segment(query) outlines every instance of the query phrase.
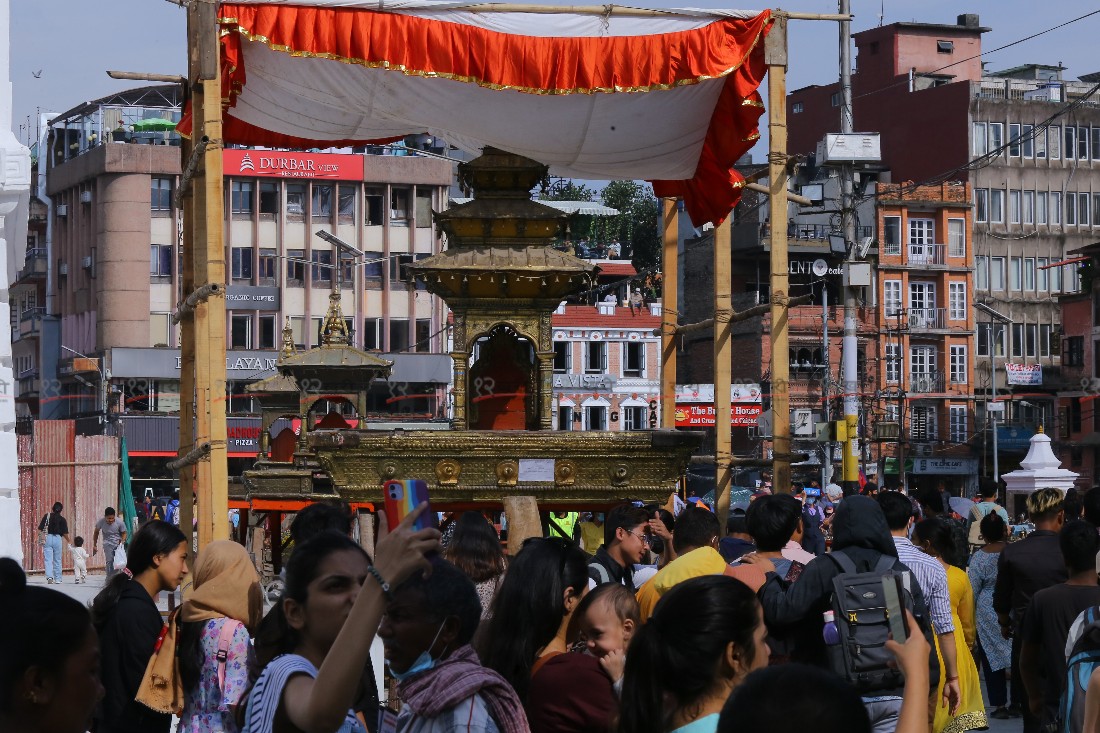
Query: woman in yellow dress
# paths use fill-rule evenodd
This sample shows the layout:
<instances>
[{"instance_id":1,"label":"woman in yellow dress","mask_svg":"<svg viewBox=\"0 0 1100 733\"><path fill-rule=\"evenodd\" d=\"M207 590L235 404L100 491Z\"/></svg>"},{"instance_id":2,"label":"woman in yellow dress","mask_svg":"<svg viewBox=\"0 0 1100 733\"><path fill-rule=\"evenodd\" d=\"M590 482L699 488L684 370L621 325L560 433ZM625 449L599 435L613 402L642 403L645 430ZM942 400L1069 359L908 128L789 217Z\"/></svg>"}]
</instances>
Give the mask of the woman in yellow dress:
<instances>
[{"instance_id":1,"label":"woman in yellow dress","mask_svg":"<svg viewBox=\"0 0 1100 733\"><path fill-rule=\"evenodd\" d=\"M955 632L954 639L961 695L959 707L953 717L941 701L945 675L941 656L939 690L934 698L938 703L933 720L932 733L960 733L971 730L985 729L988 725L976 662L972 652L977 642L974 596L967 573L945 562L943 557L951 552L953 540L950 527L935 519L929 519L916 524L913 533L913 541L921 550L937 559L946 571Z\"/></svg>"}]
</instances>

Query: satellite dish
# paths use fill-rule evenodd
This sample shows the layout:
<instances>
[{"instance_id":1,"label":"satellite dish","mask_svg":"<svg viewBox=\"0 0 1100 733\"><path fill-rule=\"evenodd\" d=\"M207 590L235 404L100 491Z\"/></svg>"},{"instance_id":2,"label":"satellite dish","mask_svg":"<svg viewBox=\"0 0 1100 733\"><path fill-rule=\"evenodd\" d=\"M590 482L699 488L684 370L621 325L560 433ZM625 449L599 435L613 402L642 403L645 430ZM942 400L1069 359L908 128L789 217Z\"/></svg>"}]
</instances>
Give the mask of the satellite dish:
<instances>
[{"instance_id":1,"label":"satellite dish","mask_svg":"<svg viewBox=\"0 0 1100 733\"><path fill-rule=\"evenodd\" d=\"M828 265L824 259L816 259L812 265L812 271L815 276L822 277L826 275L828 271Z\"/></svg>"}]
</instances>

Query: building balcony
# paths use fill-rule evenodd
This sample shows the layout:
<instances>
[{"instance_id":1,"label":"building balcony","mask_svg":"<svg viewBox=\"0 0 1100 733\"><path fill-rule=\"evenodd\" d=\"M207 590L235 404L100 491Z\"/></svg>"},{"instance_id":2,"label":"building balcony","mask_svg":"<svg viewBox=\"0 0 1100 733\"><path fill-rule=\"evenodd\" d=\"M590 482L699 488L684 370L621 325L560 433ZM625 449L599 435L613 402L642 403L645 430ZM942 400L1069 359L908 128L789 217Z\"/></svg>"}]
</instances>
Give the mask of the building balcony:
<instances>
[{"instance_id":1,"label":"building balcony","mask_svg":"<svg viewBox=\"0 0 1100 733\"><path fill-rule=\"evenodd\" d=\"M18 272L15 284L44 281L47 275L49 266L47 252L46 248L32 248L27 251L23 268Z\"/></svg>"},{"instance_id":2,"label":"building balcony","mask_svg":"<svg viewBox=\"0 0 1100 733\"><path fill-rule=\"evenodd\" d=\"M910 331L935 330L947 329L947 308L907 308L905 314Z\"/></svg>"},{"instance_id":3,"label":"building balcony","mask_svg":"<svg viewBox=\"0 0 1100 733\"><path fill-rule=\"evenodd\" d=\"M909 374L909 392L913 394L925 394L942 393L945 389L945 374L942 372L920 372Z\"/></svg>"},{"instance_id":4,"label":"building balcony","mask_svg":"<svg viewBox=\"0 0 1100 733\"><path fill-rule=\"evenodd\" d=\"M45 307L27 308L21 312L19 321L18 328L13 330L12 338L13 342L24 339L31 338L37 338L40 333L42 320L45 314Z\"/></svg>"}]
</instances>

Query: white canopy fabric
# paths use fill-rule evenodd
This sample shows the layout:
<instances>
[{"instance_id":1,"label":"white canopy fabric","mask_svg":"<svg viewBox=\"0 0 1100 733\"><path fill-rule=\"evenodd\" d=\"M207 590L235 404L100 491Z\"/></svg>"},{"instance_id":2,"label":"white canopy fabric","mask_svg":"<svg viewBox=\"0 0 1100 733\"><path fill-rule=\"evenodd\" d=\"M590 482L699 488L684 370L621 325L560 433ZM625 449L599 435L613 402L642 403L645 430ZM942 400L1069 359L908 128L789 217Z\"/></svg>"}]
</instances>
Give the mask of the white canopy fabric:
<instances>
[{"instance_id":1,"label":"white canopy fabric","mask_svg":"<svg viewBox=\"0 0 1100 733\"><path fill-rule=\"evenodd\" d=\"M554 175L583 178L651 180L659 196L682 196L695 224L724 219L740 195L741 179L732 166L758 139L756 123L764 107L756 90L764 73L763 40L773 21L769 12L682 10L655 11L644 15L616 6L605 6L605 12L416 0L357 2L350 0L299 0L295 2L246 0L220 4L221 43L226 142L279 147L324 147L390 140L425 132L474 153L489 145L549 164ZM191 130L188 116L180 131Z\"/></svg>"}]
</instances>

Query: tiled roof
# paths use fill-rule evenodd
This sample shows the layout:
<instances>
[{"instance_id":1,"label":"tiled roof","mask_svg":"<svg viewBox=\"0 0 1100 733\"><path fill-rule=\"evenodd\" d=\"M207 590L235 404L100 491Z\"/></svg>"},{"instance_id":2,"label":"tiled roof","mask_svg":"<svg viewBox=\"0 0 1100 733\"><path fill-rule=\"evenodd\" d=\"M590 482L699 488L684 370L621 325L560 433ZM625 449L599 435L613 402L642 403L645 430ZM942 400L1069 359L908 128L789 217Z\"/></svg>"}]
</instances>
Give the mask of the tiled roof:
<instances>
[{"instance_id":1,"label":"tiled roof","mask_svg":"<svg viewBox=\"0 0 1100 733\"><path fill-rule=\"evenodd\" d=\"M611 276L618 277L630 277L637 274L636 270L629 260L621 261L600 261L596 263L600 268L599 277Z\"/></svg>"},{"instance_id":2,"label":"tiled roof","mask_svg":"<svg viewBox=\"0 0 1100 733\"><path fill-rule=\"evenodd\" d=\"M552 314L552 324L554 328L631 329L653 329L659 327L662 322L661 316L652 316L647 304L640 313L636 312L632 315L629 307L623 306L616 307L614 315L603 315L598 312L596 306L567 306L564 314Z\"/></svg>"}]
</instances>

